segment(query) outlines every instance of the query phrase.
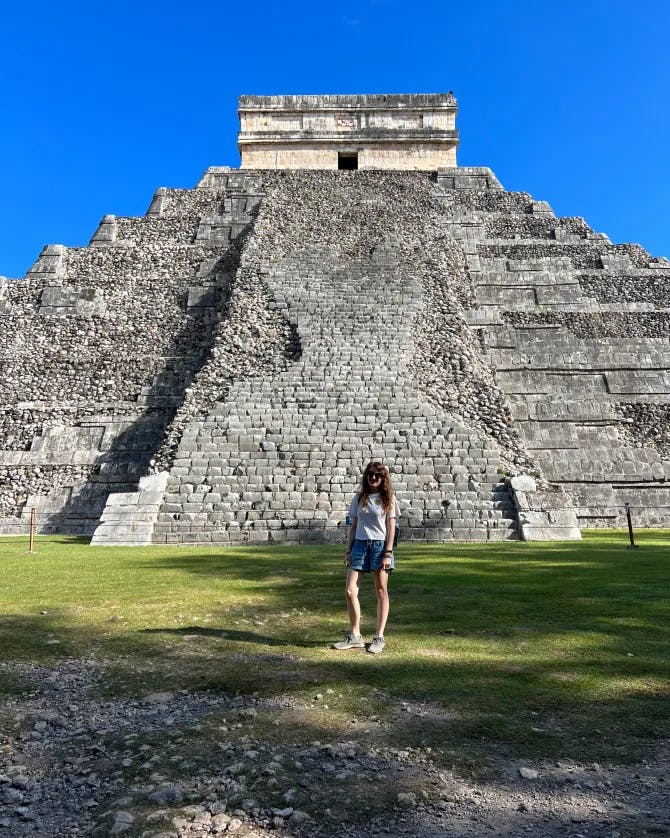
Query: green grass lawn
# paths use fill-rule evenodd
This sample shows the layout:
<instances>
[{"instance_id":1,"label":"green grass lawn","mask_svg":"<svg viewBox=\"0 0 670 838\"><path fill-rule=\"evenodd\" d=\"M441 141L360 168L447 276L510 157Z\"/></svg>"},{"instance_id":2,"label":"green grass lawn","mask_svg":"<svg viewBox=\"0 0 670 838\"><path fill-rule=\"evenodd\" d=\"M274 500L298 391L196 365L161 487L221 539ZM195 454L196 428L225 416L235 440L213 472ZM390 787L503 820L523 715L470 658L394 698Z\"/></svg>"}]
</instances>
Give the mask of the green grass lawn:
<instances>
[{"instance_id":1,"label":"green grass lawn","mask_svg":"<svg viewBox=\"0 0 670 838\"><path fill-rule=\"evenodd\" d=\"M669 735L670 531L640 533L640 550L629 550L624 532L588 533L582 543L401 545L390 585L392 600L386 650L378 658L358 651L336 653L328 645L345 633L342 549L329 547L161 548L91 548L85 540L65 537L37 539L35 554L29 556L25 539L0 538L0 653L3 659L46 663L73 656L105 661L107 693L141 694L150 689L189 688L295 698L305 708L292 723L292 737L311 739L352 735L352 718L376 718L361 734L397 747L432 746L434 753L456 762L485 751L517 758L575 759L620 762L639 758L656 738ZM361 592L364 633L370 638L374 627L374 593L371 579ZM17 690L21 686L0 671L0 690ZM328 690L328 707L312 699Z\"/></svg>"}]
</instances>

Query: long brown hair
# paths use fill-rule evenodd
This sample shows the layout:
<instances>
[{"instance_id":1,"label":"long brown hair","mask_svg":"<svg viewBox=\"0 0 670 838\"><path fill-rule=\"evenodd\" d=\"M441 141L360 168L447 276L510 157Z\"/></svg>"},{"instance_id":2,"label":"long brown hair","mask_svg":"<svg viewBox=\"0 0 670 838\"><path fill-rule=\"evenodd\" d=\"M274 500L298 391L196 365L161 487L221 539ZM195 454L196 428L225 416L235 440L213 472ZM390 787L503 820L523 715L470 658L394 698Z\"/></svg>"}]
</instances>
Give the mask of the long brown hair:
<instances>
[{"instance_id":1,"label":"long brown hair","mask_svg":"<svg viewBox=\"0 0 670 838\"><path fill-rule=\"evenodd\" d=\"M394 505L394 493L389 474L388 468L378 461L369 462L363 473L358 493L360 506L365 510L367 507L369 497L373 492L370 487L368 476L372 469L382 474L378 492L386 514L390 513L393 509Z\"/></svg>"}]
</instances>

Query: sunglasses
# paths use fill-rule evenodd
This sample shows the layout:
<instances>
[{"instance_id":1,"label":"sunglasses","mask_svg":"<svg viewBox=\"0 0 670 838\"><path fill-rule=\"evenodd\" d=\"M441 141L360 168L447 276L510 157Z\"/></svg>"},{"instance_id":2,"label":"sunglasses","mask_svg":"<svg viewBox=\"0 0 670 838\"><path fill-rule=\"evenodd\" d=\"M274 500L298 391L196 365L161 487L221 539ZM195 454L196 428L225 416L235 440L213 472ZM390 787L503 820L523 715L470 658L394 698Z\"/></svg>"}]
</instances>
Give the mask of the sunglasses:
<instances>
[{"instance_id":1,"label":"sunglasses","mask_svg":"<svg viewBox=\"0 0 670 838\"><path fill-rule=\"evenodd\" d=\"M382 472L369 472L367 476L368 480L371 480L369 481L380 479L380 480L384 477L384 473Z\"/></svg>"}]
</instances>

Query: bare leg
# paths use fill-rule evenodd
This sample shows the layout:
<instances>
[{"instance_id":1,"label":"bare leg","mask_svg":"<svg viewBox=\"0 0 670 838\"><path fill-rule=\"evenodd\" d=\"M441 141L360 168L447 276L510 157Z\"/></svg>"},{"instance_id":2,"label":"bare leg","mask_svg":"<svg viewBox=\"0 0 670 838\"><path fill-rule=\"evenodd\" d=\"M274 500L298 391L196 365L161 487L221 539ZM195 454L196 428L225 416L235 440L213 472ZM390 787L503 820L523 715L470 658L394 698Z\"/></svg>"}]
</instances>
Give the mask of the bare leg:
<instances>
[{"instance_id":1,"label":"bare leg","mask_svg":"<svg viewBox=\"0 0 670 838\"><path fill-rule=\"evenodd\" d=\"M383 570L374 571L375 588L377 597L377 620L376 635L383 637L389 611L388 579L389 573Z\"/></svg>"},{"instance_id":2,"label":"bare leg","mask_svg":"<svg viewBox=\"0 0 670 838\"><path fill-rule=\"evenodd\" d=\"M346 600L352 635L360 636L360 607L358 595L361 574L359 571L350 569L347 574L346 583Z\"/></svg>"}]
</instances>

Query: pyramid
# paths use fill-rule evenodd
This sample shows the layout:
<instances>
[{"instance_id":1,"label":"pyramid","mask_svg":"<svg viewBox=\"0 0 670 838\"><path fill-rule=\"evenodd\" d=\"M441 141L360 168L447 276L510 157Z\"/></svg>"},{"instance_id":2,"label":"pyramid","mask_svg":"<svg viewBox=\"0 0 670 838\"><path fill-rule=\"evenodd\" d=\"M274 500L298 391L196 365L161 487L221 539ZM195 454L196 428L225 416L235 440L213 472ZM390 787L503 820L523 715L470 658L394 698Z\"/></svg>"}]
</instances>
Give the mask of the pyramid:
<instances>
[{"instance_id":1,"label":"pyramid","mask_svg":"<svg viewBox=\"0 0 670 838\"><path fill-rule=\"evenodd\" d=\"M143 218L104 217L87 248L46 247L23 280L1 280L0 533L24 532L33 508L41 531L92 535L92 544L343 542L346 510L366 462L379 458L389 466L400 503L403 538L425 541L579 538L582 527L622 526L626 503L639 526L666 526L670 517L670 352L669 348L670 264L635 245L615 245L579 218L557 218L546 202L505 190L489 169L456 166L455 98L447 95L240 98L242 168L211 167L193 189L158 189Z\"/></svg>"}]
</instances>

